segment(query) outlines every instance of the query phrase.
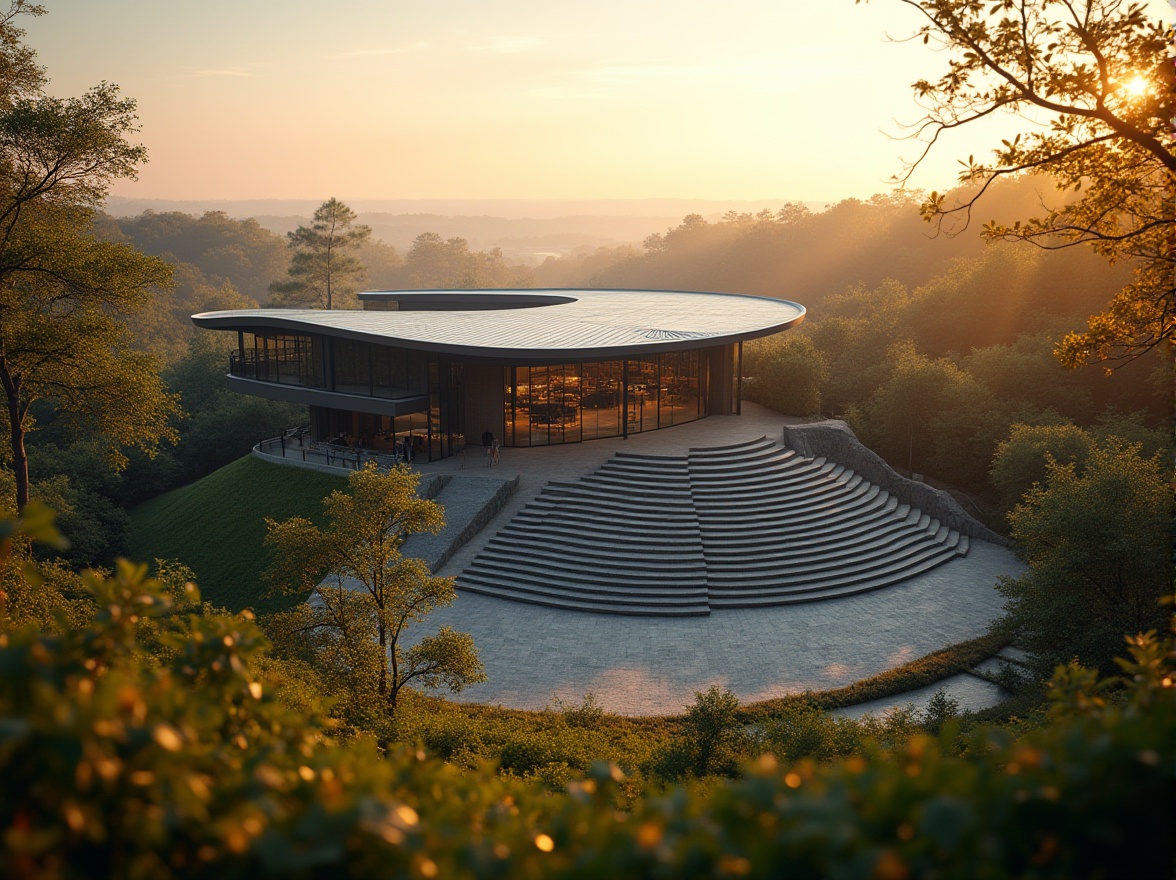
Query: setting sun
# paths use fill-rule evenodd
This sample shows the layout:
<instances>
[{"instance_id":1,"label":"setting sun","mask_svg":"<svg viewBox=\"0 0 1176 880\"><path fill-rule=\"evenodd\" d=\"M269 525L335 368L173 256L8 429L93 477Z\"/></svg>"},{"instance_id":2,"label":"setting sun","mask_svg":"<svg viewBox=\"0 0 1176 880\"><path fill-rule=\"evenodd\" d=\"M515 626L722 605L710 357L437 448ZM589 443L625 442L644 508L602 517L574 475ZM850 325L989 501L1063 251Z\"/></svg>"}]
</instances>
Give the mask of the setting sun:
<instances>
[{"instance_id":1,"label":"setting sun","mask_svg":"<svg viewBox=\"0 0 1176 880\"><path fill-rule=\"evenodd\" d=\"M1139 96L1145 93L1148 89L1148 81L1141 76L1137 75L1127 82L1124 88L1131 96Z\"/></svg>"}]
</instances>

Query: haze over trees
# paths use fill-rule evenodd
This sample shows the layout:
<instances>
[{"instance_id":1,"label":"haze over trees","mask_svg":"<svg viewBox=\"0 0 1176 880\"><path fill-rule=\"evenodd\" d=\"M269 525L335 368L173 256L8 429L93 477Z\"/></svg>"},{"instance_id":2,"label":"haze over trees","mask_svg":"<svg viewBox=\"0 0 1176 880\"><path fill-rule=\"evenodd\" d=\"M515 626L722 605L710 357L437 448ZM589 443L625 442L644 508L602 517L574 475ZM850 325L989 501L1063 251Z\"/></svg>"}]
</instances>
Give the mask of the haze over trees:
<instances>
[{"instance_id":1,"label":"haze over trees","mask_svg":"<svg viewBox=\"0 0 1176 880\"><path fill-rule=\"evenodd\" d=\"M1048 175L1059 191L1026 221L985 223L982 234L990 240L1029 242L1048 249L1085 245L1109 261L1124 260L1135 276L1088 325L1085 332L1070 332L1057 347L1058 358L1069 365L1131 358L1171 340L1176 324L1171 194L1176 178L1176 157L1172 153L1173 72L1168 53L1170 26L1150 17L1142 4L1110 0L1004 0L990 4L939 0L900 0L920 12L925 22L912 36L947 52L949 69L937 79L920 79L912 85L926 114L911 133L924 148L898 180L905 181L946 131L972 125L995 114L1013 114L1027 123L1020 133L995 148L989 161L969 156L959 180L972 187L954 200L933 191L922 206L925 218L952 232L965 227L994 181L1027 173Z\"/></svg>"}]
</instances>

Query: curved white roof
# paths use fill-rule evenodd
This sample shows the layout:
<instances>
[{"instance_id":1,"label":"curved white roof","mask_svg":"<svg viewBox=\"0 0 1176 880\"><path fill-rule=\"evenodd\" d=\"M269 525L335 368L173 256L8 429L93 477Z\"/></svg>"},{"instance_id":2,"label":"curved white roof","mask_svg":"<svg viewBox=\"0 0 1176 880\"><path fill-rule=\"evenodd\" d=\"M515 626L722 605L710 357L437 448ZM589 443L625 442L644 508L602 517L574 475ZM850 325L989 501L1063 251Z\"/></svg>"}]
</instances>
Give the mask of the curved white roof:
<instances>
[{"instance_id":1,"label":"curved white roof","mask_svg":"<svg viewBox=\"0 0 1176 880\"><path fill-rule=\"evenodd\" d=\"M191 317L198 326L218 329L311 332L475 358L517 362L568 359L599 359L706 347L768 335L799 324L805 317L805 307L790 301L737 294L676 291L554 289L550 290L422 291L369 292L360 295L365 301L394 300L400 304L400 311L370 310L253 309L202 313Z\"/></svg>"}]
</instances>

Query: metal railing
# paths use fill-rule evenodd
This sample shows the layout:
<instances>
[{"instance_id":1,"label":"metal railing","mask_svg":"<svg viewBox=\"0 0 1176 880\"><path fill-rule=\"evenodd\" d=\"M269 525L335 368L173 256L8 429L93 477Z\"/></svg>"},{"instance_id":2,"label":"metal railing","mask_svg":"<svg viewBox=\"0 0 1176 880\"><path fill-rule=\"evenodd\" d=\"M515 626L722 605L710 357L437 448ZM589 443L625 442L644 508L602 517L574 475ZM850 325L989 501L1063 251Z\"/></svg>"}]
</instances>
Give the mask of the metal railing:
<instances>
[{"instance_id":1,"label":"metal railing","mask_svg":"<svg viewBox=\"0 0 1176 880\"><path fill-rule=\"evenodd\" d=\"M374 462L382 469L388 469L405 462L401 454L380 452L362 448L339 446L331 443L311 440L308 427L290 428L280 436L259 441L256 448L263 454L349 470L360 470L367 462Z\"/></svg>"}]
</instances>

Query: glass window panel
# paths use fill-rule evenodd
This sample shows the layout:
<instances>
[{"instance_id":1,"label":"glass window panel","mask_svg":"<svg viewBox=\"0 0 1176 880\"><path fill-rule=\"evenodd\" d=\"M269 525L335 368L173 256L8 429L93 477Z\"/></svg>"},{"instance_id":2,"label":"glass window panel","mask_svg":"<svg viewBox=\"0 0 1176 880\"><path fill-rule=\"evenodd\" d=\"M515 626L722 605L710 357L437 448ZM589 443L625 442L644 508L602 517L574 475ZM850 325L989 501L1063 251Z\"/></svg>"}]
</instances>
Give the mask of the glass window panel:
<instances>
[{"instance_id":1,"label":"glass window panel","mask_svg":"<svg viewBox=\"0 0 1176 880\"><path fill-rule=\"evenodd\" d=\"M658 425L659 378L657 360L628 361L628 429L631 434L656 429Z\"/></svg>"}]
</instances>

